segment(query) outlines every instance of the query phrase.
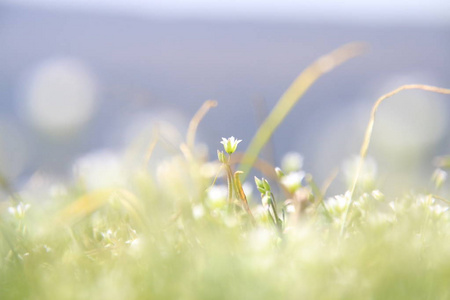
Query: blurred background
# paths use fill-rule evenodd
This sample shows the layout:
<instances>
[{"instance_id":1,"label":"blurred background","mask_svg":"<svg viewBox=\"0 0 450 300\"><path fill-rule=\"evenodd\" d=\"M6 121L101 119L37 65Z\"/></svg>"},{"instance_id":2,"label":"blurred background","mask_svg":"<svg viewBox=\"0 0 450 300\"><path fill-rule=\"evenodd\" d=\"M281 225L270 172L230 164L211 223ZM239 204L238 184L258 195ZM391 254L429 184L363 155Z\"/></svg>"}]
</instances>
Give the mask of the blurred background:
<instances>
[{"instance_id":1,"label":"blurred background","mask_svg":"<svg viewBox=\"0 0 450 300\"><path fill-rule=\"evenodd\" d=\"M298 151L304 156L304 169L322 181L336 168L341 168L359 149L372 105L379 96L403 84L420 83L450 88L450 2L445 0L413 1L355 1L322 0L318 1L268 0L227 1L209 0L182 1L178 0L152 1L134 0L9 0L0 4L0 172L13 182L20 183L39 170L62 178L71 177L73 161L92 153L119 152L142 134L150 134L155 123L169 134L177 130L184 134L189 120L206 99L216 99L220 105L208 113L199 128L198 139L209 151L210 158L214 159L221 137L235 136L243 140L239 150L245 150L260 123L295 77L315 59L345 43L365 40L370 46L369 52L344 64L323 77L310 89L275 133L269 149L262 156L278 166L284 153ZM428 180L433 170L432 159L437 155L450 153L450 133L449 129L450 97L417 91L406 91L381 106L370 152L376 163L381 185L395 187ZM336 189L343 193L338 181Z\"/></svg>"}]
</instances>

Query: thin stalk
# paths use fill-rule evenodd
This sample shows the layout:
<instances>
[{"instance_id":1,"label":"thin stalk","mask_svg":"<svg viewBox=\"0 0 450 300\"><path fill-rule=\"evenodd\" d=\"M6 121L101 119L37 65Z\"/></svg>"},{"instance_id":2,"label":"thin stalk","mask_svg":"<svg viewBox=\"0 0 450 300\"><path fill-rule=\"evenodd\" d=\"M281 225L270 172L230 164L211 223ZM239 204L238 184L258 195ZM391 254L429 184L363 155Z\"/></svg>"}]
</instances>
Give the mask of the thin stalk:
<instances>
[{"instance_id":1,"label":"thin stalk","mask_svg":"<svg viewBox=\"0 0 450 300\"><path fill-rule=\"evenodd\" d=\"M294 81L280 98L275 106L259 128L250 143L239 168L244 173L242 180L245 181L245 179L256 160L260 152L264 146L270 139L277 128L298 101L305 93L320 77L346 61L363 53L365 49L365 44L361 43L349 43L320 58L304 70Z\"/></svg>"},{"instance_id":2,"label":"thin stalk","mask_svg":"<svg viewBox=\"0 0 450 300\"><path fill-rule=\"evenodd\" d=\"M190 122L189 125L187 133L186 140L187 145L192 152L195 142L195 138L198 126L200 122L211 108L215 107L218 105L217 101L211 100L206 100L200 108L196 113Z\"/></svg>"},{"instance_id":3,"label":"thin stalk","mask_svg":"<svg viewBox=\"0 0 450 300\"><path fill-rule=\"evenodd\" d=\"M244 208L248 214L250 216L253 223L255 222L254 216L253 215L248 204L248 202L240 180L239 175L243 173L241 171L237 171L234 175L234 179L236 194L240 201L241 201Z\"/></svg>"},{"instance_id":4,"label":"thin stalk","mask_svg":"<svg viewBox=\"0 0 450 300\"><path fill-rule=\"evenodd\" d=\"M229 164L225 164L225 168L227 177L228 195L228 203L230 204L232 203L233 195L233 187L234 185L232 172L231 168Z\"/></svg>"},{"instance_id":5,"label":"thin stalk","mask_svg":"<svg viewBox=\"0 0 450 300\"><path fill-rule=\"evenodd\" d=\"M418 84L413 84L409 85L404 85L382 96L377 100L372 108L371 113L370 119L366 129L364 139L360 151L360 155L358 164L354 179L350 191L350 200L344 215L344 218L342 223L340 233L342 237L345 232L347 226L348 218L354 199L354 193L356 189L364 162L365 158L366 158L371 139L376 115L378 108L384 100L385 100L404 90L417 89L438 93L445 94L450 94L450 89Z\"/></svg>"},{"instance_id":6,"label":"thin stalk","mask_svg":"<svg viewBox=\"0 0 450 300\"><path fill-rule=\"evenodd\" d=\"M275 223L276 226L280 233L281 233L282 229L282 225L281 220L278 215L277 209L276 202L275 198L272 192L270 192L272 201L270 202L270 206L272 209L274 216L276 222Z\"/></svg>"}]
</instances>

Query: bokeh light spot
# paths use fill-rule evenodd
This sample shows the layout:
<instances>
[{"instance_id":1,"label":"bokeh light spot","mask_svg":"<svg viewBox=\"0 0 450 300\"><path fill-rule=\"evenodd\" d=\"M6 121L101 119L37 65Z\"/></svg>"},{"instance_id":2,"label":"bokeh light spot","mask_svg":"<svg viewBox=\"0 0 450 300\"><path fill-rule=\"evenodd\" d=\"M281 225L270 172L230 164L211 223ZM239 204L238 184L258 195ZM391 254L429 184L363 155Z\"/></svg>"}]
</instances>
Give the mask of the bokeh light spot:
<instances>
[{"instance_id":1,"label":"bokeh light spot","mask_svg":"<svg viewBox=\"0 0 450 300\"><path fill-rule=\"evenodd\" d=\"M25 89L25 112L28 120L35 128L44 133L50 135L60 135L77 132L91 119L95 111L97 104L96 90L97 90L94 78L88 67L81 61L71 58L53 58L42 63L33 70L29 76Z\"/></svg>"}]
</instances>

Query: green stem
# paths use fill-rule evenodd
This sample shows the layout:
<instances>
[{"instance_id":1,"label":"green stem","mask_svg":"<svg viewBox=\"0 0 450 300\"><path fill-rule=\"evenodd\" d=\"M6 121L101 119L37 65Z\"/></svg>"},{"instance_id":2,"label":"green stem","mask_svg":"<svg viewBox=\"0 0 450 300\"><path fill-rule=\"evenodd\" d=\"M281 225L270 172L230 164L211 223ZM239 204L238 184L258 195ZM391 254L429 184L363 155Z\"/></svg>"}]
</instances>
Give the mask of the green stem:
<instances>
[{"instance_id":1,"label":"green stem","mask_svg":"<svg viewBox=\"0 0 450 300\"><path fill-rule=\"evenodd\" d=\"M233 195L233 188L234 184L232 172L230 165L227 163L226 162L225 167L227 175L228 194L228 203L230 204L232 203Z\"/></svg>"},{"instance_id":2,"label":"green stem","mask_svg":"<svg viewBox=\"0 0 450 300\"><path fill-rule=\"evenodd\" d=\"M294 81L280 98L275 106L267 117L258 129L246 151L239 168L244 173L242 180L245 181L245 179L256 160L260 152L264 146L269 140L277 128L282 122L298 101L305 93L321 76L349 59L354 57L362 53L364 49L364 44L358 43L351 43L345 45L322 57L317 60L303 71Z\"/></svg>"}]
</instances>

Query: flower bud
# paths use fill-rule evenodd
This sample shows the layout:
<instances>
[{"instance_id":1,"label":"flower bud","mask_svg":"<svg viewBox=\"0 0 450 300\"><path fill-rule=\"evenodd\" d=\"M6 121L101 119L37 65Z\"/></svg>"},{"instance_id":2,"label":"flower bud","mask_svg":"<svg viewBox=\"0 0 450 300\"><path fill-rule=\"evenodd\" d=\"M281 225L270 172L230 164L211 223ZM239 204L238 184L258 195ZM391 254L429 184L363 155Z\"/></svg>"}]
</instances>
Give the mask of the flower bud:
<instances>
[{"instance_id":1,"label":"flower bud","mask_svg":"<svg viewBox=\"0 0 450 300\"><path fill-rule=\"evenodd\" d=\"M266 192L270 192L271 190L271 188L267 180L263 178L261 180L259 179L255 176L255 181L257 188L261 193L261 194L265 194Z\"/></svg>"},{"instance_id":2,"label":"flower bud","mask_svg":"<svg viewBox=\"0 0 450 300\"><path fill-rule=\"evenodd\" d=\"M216 150L218 151L217 152L218 159L221 163L225 163L226 162L224 153L223 152L223 151Z\"/></svg>"},{"instance_id":3,"label":"flower bud","mask_svg":"<svg viewBox=\"0 0 450 300\"><path fill-rule=\"evenodd\" d=\"M285 175L282 170L278 167L276 167L275 170L275 172L278 178L280 179L285 176Z\"/></svg>"}]
</instances>

